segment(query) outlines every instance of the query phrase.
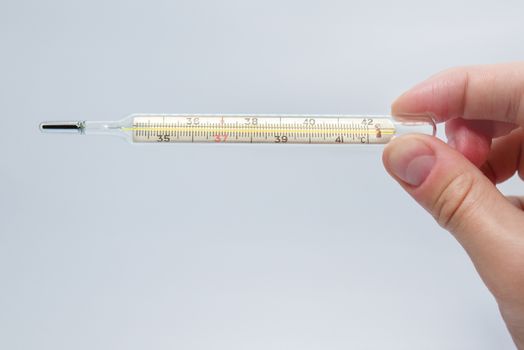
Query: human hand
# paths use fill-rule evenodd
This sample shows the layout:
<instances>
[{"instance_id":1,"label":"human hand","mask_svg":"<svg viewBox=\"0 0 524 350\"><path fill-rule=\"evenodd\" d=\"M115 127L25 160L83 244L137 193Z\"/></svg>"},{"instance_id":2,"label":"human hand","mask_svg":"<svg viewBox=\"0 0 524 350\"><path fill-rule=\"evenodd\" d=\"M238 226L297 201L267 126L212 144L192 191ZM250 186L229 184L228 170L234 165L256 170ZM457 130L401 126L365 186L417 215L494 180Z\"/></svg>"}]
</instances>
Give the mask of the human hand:
<instances>
[{"instance_id":1,"label":"human hand","mask_svg":"<svg viewBox=\"0 0 524 350\"><path fill-rule=\"evenodd\" d=\"M383 161L387 170L411 196L433 215L438 223L453 234L469 255L481 277L496 299L505 322L518 348L524 350L524 197L505 197L497 189L495 185L508 179L517 172L524 180L524 62L508 64L454 68L441 73L416 86L398 98L392 106L392 114L433 112L438 122L445 122L448 145L435 138L422 135L406 135L393 140L386 148L383 155Z\"/></svg>"}]
</instances>

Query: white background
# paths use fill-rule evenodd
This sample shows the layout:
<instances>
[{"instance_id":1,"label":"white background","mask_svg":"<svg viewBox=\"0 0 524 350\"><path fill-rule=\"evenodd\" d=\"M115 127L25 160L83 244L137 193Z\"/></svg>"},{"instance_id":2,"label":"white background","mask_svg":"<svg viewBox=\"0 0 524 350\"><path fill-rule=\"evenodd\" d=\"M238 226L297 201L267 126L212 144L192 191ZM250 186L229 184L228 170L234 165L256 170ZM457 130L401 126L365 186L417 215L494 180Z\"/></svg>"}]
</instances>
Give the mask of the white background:
<instances>
[{"instance_id":1,"label":"white background","mask_svg":"<svg viewBox=\"0 0 524 350\"><path fill-rule=\"evenodd\" d=\"M91 120L119 119L130 113L387 113L394 98L413 84L442 69L457 65L523 60L523 1L339 1L269 0L113 1L1 0L0 5L0 105L1 109L0 168L0 349L510 349L514 348L494 303L462 249L386 175L381 163L381 147L366 152L350 147L195 145L133 146L115 138L41 135L38 130L40 120L86 119ZM511 194L522 190L522 182L515 180L503 189Z\"/></svg>"}]
</instances>

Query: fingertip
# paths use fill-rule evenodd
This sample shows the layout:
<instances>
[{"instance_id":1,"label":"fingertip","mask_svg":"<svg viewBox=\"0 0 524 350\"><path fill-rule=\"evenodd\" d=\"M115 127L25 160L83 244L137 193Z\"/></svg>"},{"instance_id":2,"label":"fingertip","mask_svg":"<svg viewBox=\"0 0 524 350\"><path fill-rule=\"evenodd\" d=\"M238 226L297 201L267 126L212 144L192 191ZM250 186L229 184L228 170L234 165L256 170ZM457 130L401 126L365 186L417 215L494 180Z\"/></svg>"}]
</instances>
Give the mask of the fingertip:
<instances>
[{"instance_id":1,"label":"fingertip","mask_svg":"<svg viewBox=\"0 0 524 350\"><path fill-rule=\"evenodd\" d=\"M462 134L462 136L457 137L455 143L456 144L455 149L459 152L473 164L478 167L479 167L487 160L490 149L491 140L488 140L485 136L472 133L466 133L468 132Z\"/></svg>"},{"instance_id":2,"label":"fingertip","mask_svg":"<svg viewBox=\"0 0 524 350\"><path fill-rule=\"evenodd\" d=\"M385 167L389 174L393 176L398 181L405 185L416 187L421 185L429 175L435 163L435 155L433 149L424 139L423 135L406 135L394 139L385 149L383 155L383 162Z\"/></svg>"},{"instance_id":3,"label":"fingertip","mask_svg":"<svg viewBox=\"0 0 524 350\"><path fill-rule=\"evenodd\" d=\"M391 106L391 111L392 115L398 115L414 113L426 112L419 110L419 100L417 97L417 85L402 94L395 99Z\"/></svg>"},{"instance_id":4,"label":"fingertip","mask_svg":"<svg viewBox=\"0 0 524 350\"><path fill-rule=\"evenodd\" d=\"M437 122L441 122L461 115L463 108L463 104L464 86L467 76L464 68L454 68L445 70L412 87L401 95L392 103L391 110L393 115L415 113L432 113L435 117Z\"/></svg>"},{"instance_id":5,"label":"fingertip","mask_svg":"<svg viewBox=\"0 0 524 350\"><path fill-rule=\"evenodd\" d=\"M439 139L425 135L410 134L398 137L392 140L386 147L383 154L383 162L388 173L392 176L414 195L416 187L420 187L423 192L427 191L428 183L439 182L446 172L451 171L459 171L458 168L469 168L475 165L484 163L486 157L483 150L476 154L469 148L465 148L463 141L459 137L457 145L453 148ZM410 166L417 166L417 173L412 173ZM462 154L461 150L465 151L466 155ZM415 160L418 156L421 159ZM469 156L473 161L469 160Z\"/></svg>"},{"instance_id":6,"label":"fingertip","mask_svg":"<svg viewBox=\"0 0 524 350\"><path fill-rule=\"evenodd\" d=\"M396 99L391 106L392 115L414 114L425 113L431 113L435 116L437 121L441 119L443 114L447 114L446 108L447 101L438 96L440 95L439 89L434 86L439 83L431 80L427 80L416 85L405 92Z\"/></svg>"},{"instance_id":7,"label":"fingertip","mask_svg":"<svg viewBox=\"0 0 524 350\"><path fill-rule=\"evenodd\" d=\"M448 145L462 154L472 163L476 166L479 167L486 161L490 151L491 140L490 132L482 129L470 121L466 121L461 118L446 122L446 133Z\"/></svg>"}]
</instances>

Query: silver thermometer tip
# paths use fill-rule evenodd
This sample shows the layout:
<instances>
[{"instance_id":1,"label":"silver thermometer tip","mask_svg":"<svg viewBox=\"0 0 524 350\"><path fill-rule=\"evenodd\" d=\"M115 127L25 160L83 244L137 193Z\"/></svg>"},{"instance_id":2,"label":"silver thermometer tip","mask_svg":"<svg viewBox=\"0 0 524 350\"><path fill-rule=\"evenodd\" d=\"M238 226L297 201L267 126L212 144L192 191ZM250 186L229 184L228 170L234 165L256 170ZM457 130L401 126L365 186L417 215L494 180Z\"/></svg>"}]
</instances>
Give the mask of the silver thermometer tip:
<instances>
[{"instance_id":1,"label":"silver thermometer tip","mask_svg":"<svg viewBox=\"0 0 524 350\"><path fill-rule=\"evenodd\" d=\"M42 122L39 127L41 132L48 133L83 133L85 126L85 121L64 121L66 122L60 121L62 122Z\"/></svg>"}]
</instances>

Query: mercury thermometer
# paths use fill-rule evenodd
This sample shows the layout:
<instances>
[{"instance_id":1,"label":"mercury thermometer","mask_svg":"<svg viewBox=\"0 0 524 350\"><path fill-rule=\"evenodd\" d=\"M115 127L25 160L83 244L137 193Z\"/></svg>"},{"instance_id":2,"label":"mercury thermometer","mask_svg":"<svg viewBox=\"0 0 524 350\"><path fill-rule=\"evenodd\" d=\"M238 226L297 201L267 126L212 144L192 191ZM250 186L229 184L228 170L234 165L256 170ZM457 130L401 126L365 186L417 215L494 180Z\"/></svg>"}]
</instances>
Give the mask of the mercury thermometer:
<instances>
[{"instance_id":1,"label":"mercury thermometer","mask_svg":"<svg viewBox=\"0 0 524 350\"><path fill-rule=\"evenodd\" d=\"M119 121L80 121L44 122L39 125L42 132L61 132L85 135L108 135L121 136L133 143L244 143L301 144L386 144L395 136L411 133L417 133L435 136L436 130L435 124L430 114L397 116L385 115L306 115L209 114L133 114Z\"/></svg>"}]
</instances>

